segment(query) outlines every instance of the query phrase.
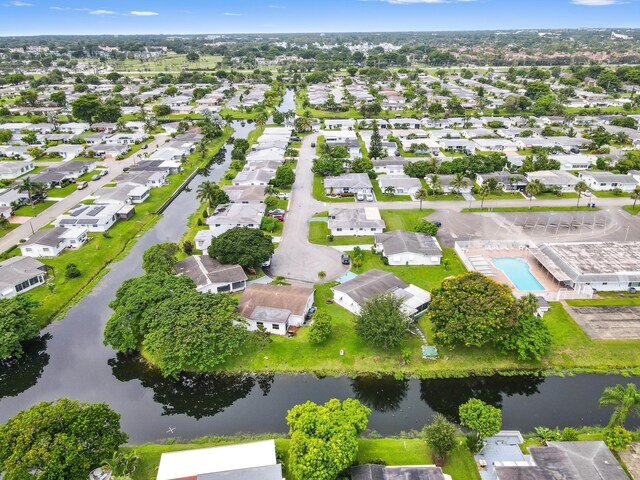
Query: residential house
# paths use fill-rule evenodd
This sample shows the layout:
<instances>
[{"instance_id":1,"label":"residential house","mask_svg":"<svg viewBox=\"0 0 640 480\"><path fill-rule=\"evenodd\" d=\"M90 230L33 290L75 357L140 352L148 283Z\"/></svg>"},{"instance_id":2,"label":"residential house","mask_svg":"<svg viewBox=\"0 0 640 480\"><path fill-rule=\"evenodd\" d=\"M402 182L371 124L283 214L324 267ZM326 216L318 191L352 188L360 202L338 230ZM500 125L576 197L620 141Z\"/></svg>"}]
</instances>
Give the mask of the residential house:
<instances>
[{"instance_id":1,"label":"residential house","mask_svg":"<svg viewBox=\"0 0 640 480\"><path fill-rule=\"evenodd\" d=\"M330 208L329 213L328 227L333 236L368 236L384 232L385 224L380 215L378 207L364 207L362 208Z\"/></svg>"},{"instance_id":2,"label":"residential house","mask_svg":"<svg viewBox=\"0 0 640 480\"><path fill-rule=\"evenodd\" d=\"M365 464L351 467L351 480L451 480L452 476L444 474L440 467L433 465L399 466L388 466L377 464Z\"/></svg>"},{"instance_id":3,"label":"residential house","mask_svg":"<svg viewBox=\"0 0 640 480\"><path fill-rule=\"evenodd\" d=\"M34 163L30 161L0 161L0 180L7 179L14 179L19 177L33 170L34 168Z\"/></svg>"},{"instance_id":4,"label":"residential house","mask_svg":"<svg viewBox=\"0 0 640 480\"><path fill-rule=\"evenodd\" d=\"M41 257L55 257L61 253L65 248L80 248L87 240L87 229L83 227L67 228L55 227L53 228L40 230L34 233L26 242L19 245L20 250L23 256L36 258Z\"/></svg>"},{"instance_id":5,"label":"residential house","mask_svg":"<svg viewBox=\"0 0 640 480\"><path fill-rule=\"evenodd\" d=\"M47 274L47 269L46 265L30 257L16 256L0 262L0 298L10 298L15 296L45 283Z\"/></svg>"},{"instance_id":6,"label":"residential house","mask_svg":"<svg viewBox=\"0 0 640 480\"><path fill-rule=\"evenodd\" d=\"M61 144L47 148L45 151L48 154L58 155L66 160L70 160L81 155L84 150L84 145L66 144Z\"/></svg>"},{"instance_id":7,"label":"residential house","mask_svg":"<svg viewBox=\"0 0 640 480\"><path fill-rule=\"evenodd\" d=\"M150 187L143 185L138 185L126 183L122 183L112 187L103 187L96 191L93 195L95 199L95 204L117 204L121 205L130 204L138 204L143 202L150 196Z\"/></svg>"},{"instance_id":8,"label":"residential house","mask_svg":"<svg viewBox=\"0 0 640 480\"><path fill-rule=\"evenodd\" d=\"M524 176L502 171L504 172L499 172L484 174L476 174L476 183L480 186L486 181L491 178L495 179L497 182L497 188L507 191L524 191L528 182Z\"/></svg>"},{"instance_id":9,"label":"residential house","mask_svg":"<svg viewBox=\"0 0 640 480\"><path fill-rule=\"evenodd\" d=\"M324 121L325 129L330 130L354 130L356 121L353 119L325 119Z\"/></svg>"},{"instance_id":10,"label":"residential house","mask_svg":"<svg viewBox=\"0 0 640 480\"><path fill-rule=\"evenodd\" d=\"M141 172L135 172L125 173L115 178L116 182L128 183L134 185L144 186L150 188L158 188L167 184L167 173L162 171L143 171Z\"/></svg>"},{"instance_id":11,"label":"residential house","mask_svg":"<svg viewBox=\"0 0 640 480\"><path fill-rule=\"evenodd\" d=\"M79 122L70 122L68 123L64 123L58 126L58 130L61 132L66 132L71 133L75 135L78 135L90 129L89 123Z\"/></svg>"},{"instance_id":12,"label":"residential house","mask_svg":"<svg viewBox=\"0 0 640 480\"><path fill-rule=\"evenodd\" d=\"M379 159L372 160L373 166L373 170L377 173L382 173L390 175L396 175L404 173L404 165L411 161L404 157L398 156L400 157L386 157Z\"/></svg>"},{"instance_id":13,"label":"residential house","mask_svg":"<svg viewBox=\"0 0 640 480\"><path fill-rule=\"evenodd\" d=\"M475 154L477 144L470 140L456 139L441 138L439 142L443 149L446 151L457 153L463 153L469 155Z\"/></svg>"},{"instance_id":14,"label":"residential house","mask_svg":"<svg viewBox=\"0 0 640 480\"><path fill-rule=\"evenodd\" d=\"M106 232L118 219L118 211L122 208L122 204L97 205L86 205L78 204L67 214L61 215L54 220L54 225L57 227L71 228L76 227L82 227L86 228L91 232Z\"/></svg>"},{"instance_id":15,"label":"residential house","mask_svg":"<svg viewBox=\"0 0 640 480\"><path fill-rule=\"evenodd\" d=\"M93 152L97 155L106 159L116 158L117 156L126 154L129 150L129 146L122 144L99 144L91 146L86 150L89 152Z\"/></svg>"},{"instance_id":16,"label":"residential house","mask_svg":"<svg viewBox=\"0 0 640 480\"><path fill-rule=\"evenodd\" d=\"M348 281L331 288L333 292L333 298L336 303L351 312L357 315L367 300L376 295L390 293L399 298L403 298L403 309L408 316L415 318L426 310L431 299L430 293L414 285L409 285L391 272L374 269L365 272Z\"/></svg>"},{"instance_id":17,"label":"residential house","mask_svg":"<svg viewBox=\"0 0 640 480\"><path fill-rule=\"evenodd\" d=\"M598 172L584 171L579 173L579 177L586 183L589 188L595 191L606 191L615 189L619 189L625 192L631 192L639 185L638 181L631 175L617 174L610 172Z\"/></svg>"},{"instance_id":18,"label":"residential house","mask_svg":"<svg viewBox=\"0 0 640 480\"><path fill-rule=\"evenodd\" d=\"M523 146L523 145L518 142L515 142L508 139L476 138L472 141L477 145L477 150L496 152L510 151L514 152Z\"/></svg>"},{"instance_id":19,"label":"residential house","mask_svg":"<svg viewBox=\"0 0 640 480\"><path fill-rule=\"evenodd\" d=\"M196 248L205 251L211 243L211 239L218 236L235 227L259 228L266 209L264 203L251 203L247 204L237 203L226 204L218 207L214 214L207 218L206 222L210 230L201 230L195 235Z\"/></svg>"},{"instance_id":20,"label":"residential house","mask_svg":"<svg viewBox=\"0 0 640 480\"><path fill-rule=\"evenodd\" d=\"M140 132L138 133L123 133L115 134L107 138L106 141L107 144L130 145L137 144L143 142L147 138L146 134Z\"/></svg>"},{"instance_id":21,"label":"residential house","mask_svg":"<svg viewBox=\"0 0 640 480\"><path fill-rule=\"evenodd\" d=\"M560 170L570 171L581 170L586 170L592 167L597 162L597 157L592 155L576 154L560 154L558 155L549 155L549 159L560 162Z\"/></svg>"},{"instance_id":22,"label":"residential house","mask_svg":"<svg viewBox=\"0 0 640 480\"><path fill-rule=\"evenodd\" d=\"M259 170L245 171L238 172L238 173L234 179L232 180L232 184L236 186L243 185L266 186L275 176L275 172L271 170L267 170L257 169Z\"/></svg>"},{"instance_id":23,"label":"residential house","mask_svg":"<svg viewBox=\"0 0 640 480\"><path fill-rule=\"evenodd\" d=\"M416 193L422 186L422 185L419 179L414 177L410 177L404 174L399 174L397 175L380 175L377 179L379 185L382 192L386 194L387 188L392 188L394 194L401 195L407 195L414 197Z\"/></svg>"},{"instance_id":24,"label":"residential house","mask_svg":"<svg viewBox=\"0 0 640 480\"><path fill-rule=\"evenodd\" d=\"M187 276L193 280L198 291L216 293L243 291L246 287L247 277L242 267L238 265L226 265L222 264L215 259L207 255L194 255L187 258L176 263L175 268L177 274Z\"/></svg>"},{"instance_id":25,"label":"residential house","mask_svg":"<svg viewBox=\"0 0 640 480\"><path fill-rule=\"evenodd\" d=\"M338 195L343 193L356 194L373 194L373 188L369 176L365 173L346 173L339 176L324 178L324 185L325 193L329 195Z\"/></svg>"},{"instance_id":26,"label":"residential house","mask_svg":"<svg viewBox=\"0 0 640 480\"><path fill-rule=\"evenodd\" d=\"M437 177L440 188L443 192L448 194L456 192L461 193L471 193L473 186L473 182L469 177L464 177L463 180L465 182L464 186L455 187L451 185L455 178L455 175L438 175ZM426 182L428 186L432 187L432 180L430 176L426 176Z\"/></svg>"},{"instance_id":27,"label":"residential house","mask_svg":"<svg viewBox=\"0 0 640 480\"><path fill-rule=\"evenodd\" d=\"M375 235L375 248L387 258L389 265L405 266L406 265L439 265L443 255L442 250L436 238L422 233L396 230Z\"/></svg>"},{"instance_id":28,"label":"residential house","mask_svg":"<svg viewBox=\"0 0 640 480\"><path fill-rule=\"evenodd\" d=\"M264 441L188 450L168 452L161 455L156 480L279 480L283 480L282 466L277 462L275 443L274 439Z\"/></svg>"},{"instance_id":29,"label":"residential house","mask_svg":"<svg viewBox=\"0 0 640 480\"><path fill-rule=\"evenodd\" d=\"M310 287L296 286L281 286L265 284L251 284L244 290L237 309L240 315L247 320L249 330L254 331L263 326L270 334L285 335L289 327L298 327L302 326L314 300L314 289Z\"/></svg>"},{"instance_id":30,"label":"residential house","mask_svg":"<svg viewBox=\"0 0 640 480\"><path fill-rule=\"evenodd\" d=\"M222 186L223 189L229 198L229 203L239 203L243 204L252 203L263 203L266 197L264 186L243 185L229 186Z\"/></svg>"},{"instance_id":31,"label":"residential house","mask_svg":"<svg viewBox=\"0 0 640 480\"><path fill-rule=\"evenodd\" d=\"M527 173L526 176L528 182L538 180L547 188L559 189L562 193L575 192L574 188L579 180L576 176L566 171L560 170L549 170L547 171L536 171Z\"/></svg>"}]
</instances>

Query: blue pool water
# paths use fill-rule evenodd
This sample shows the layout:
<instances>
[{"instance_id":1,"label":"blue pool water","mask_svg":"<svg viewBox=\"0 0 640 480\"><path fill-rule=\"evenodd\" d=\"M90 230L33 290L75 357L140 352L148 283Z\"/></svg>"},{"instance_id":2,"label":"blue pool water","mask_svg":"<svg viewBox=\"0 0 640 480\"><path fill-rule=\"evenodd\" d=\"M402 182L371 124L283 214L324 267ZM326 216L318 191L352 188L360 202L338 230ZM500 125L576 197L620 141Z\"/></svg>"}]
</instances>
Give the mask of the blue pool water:
<instances>
[{"instance_id":1,"label":"blue pool water","mask_svg":"<svg viewBox=\"0 0 640 480\"><path fill-rule=\"evenodd\" d=\"M357 277L357 276L358 275L351 271L347 271L340 277L336 279L337 282L341 284L353 279Z\"/></svg>"},{"instance_id":2,"label":"blue pool water","mask_svg":"<svg viewBox=\"0 0 640 480\"><path fill-rule=\"evenodd\" d=\"M522 259L510 257L503 258L496 258L492 260L493 265L504 272L517 289L521 291L541 291L546 290L531 272L528 263Z\"/></svg>"}]
</instances>

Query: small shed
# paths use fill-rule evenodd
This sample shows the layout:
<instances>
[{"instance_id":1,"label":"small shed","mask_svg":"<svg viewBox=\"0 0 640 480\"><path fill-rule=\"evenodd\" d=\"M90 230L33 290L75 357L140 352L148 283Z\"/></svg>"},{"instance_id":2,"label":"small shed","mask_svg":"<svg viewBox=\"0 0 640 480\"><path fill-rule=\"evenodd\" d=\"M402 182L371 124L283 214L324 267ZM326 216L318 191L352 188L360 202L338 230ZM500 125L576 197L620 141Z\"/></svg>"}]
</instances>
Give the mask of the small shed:
<instances>
[{"instance_id":1,"label":"small shed","mask_svg":"<svg viewBox=\"0 0 640 480\"><path fill-rule=\"evenodd\" d=\"M434 346L427 345L423 345L422 348L422 353L423 359L430 360L434 360L439 359L439 354L437 348Z\"/></svg>"}]
</instances>

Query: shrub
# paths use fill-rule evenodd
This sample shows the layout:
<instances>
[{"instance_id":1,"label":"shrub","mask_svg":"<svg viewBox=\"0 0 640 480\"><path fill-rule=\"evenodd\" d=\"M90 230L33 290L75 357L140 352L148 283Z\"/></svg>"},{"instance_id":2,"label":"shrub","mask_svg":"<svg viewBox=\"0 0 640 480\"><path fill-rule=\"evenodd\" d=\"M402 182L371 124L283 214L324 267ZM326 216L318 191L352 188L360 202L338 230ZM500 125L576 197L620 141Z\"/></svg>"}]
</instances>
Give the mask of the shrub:
<instances>
[{"instance_id":1,"label":"shrub","mask_svg":"<svg viewBox=\"0 0 640 480\"><path fill-rule=\"evenodd\" d=\"M72 263L71 263L66 266L65 273L65 278L70 279L77 278L81 276L81 272L80 271L76 265Z\"/></svg>"},{"instance_id":2,"label":"shrub","mask_svg":"<svg viewBox=\"0 0 640 480\"><path fill-rule=\"evenodd\" d=\"M618 450L618 451L627 449L633 438L631 433L622 426L617 425L606 430L604 436L604 440L607 446L612 450Z\"/></svg>"}]
</instances>

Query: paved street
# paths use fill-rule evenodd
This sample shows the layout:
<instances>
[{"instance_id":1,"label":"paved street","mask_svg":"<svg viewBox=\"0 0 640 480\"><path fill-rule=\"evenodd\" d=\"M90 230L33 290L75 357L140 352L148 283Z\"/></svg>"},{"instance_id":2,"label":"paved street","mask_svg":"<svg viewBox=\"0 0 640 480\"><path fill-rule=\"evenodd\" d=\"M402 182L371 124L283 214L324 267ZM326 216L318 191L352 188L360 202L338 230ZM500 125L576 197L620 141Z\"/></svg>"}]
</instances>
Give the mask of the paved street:
<instances>
[{"instance_id":1,"label":"paved street","mask_svg":"<svg viewBox=\"0 0 640 480\"><path fill-rule=\"evenodd\" d=\"M113 160L102 162L100 165L107 167L109 171L107 175L96 181L92 181L88 182L89 186L85 189L76 191L56 203L35 217L11 231L0 239L0 253L6 251L21 240L30 236L36 231L50 223L56 218L67 211L82 200L91 195L97 190L107 184L112 183L115 178L123 173L123 169L134 164L134 158L142 154L142 150L126 159L118 161ZM167 134L158 134L145 151L151 153L160 145L165 142L167 138ZM54 197L55 189L49 193Z\"/></svg>"}]
</instances>

